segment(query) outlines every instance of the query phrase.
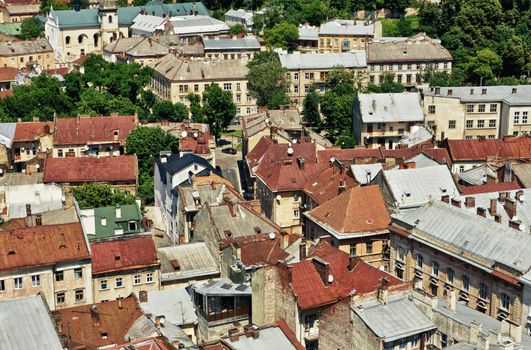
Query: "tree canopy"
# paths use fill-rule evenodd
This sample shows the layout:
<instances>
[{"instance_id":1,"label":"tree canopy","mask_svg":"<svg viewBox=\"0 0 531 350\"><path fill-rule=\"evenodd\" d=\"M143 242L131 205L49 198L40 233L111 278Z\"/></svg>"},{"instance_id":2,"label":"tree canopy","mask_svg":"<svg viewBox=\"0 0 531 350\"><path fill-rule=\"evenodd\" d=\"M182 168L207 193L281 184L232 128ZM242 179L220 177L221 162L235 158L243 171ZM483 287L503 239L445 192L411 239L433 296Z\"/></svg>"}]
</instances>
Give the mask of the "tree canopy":
<instances>
[{"instance_id":1,"label":"tree canopy","mask_svg":"<svg viewBox=\"0 0 531 350\"><path fill-rule=\"evenodd\" d=\"M210 126L210 130L216 137L220 136L222 132L226 130L231 121L236 115L236 106L233 101L233 97L231 91L224 91L216 84L212 84L205 88L203 95L203 111L204 119Z\"/></svg>"},{"instance_id":2,"label":"tree canopy","mask_svg":"<svg viewBox=\"0 0 531 350\"><path fill-rule=\"evenodd\" d=\"M73 194L81 209L82 208L96 208L108 206L123 205L135 203L135 198L128 194L122 191L114 190L110 185L100 184L86 184L84 185L73 188Z\"/></svg>"},{"instance_id":3,"label":"tree canopy","mask_svg":"<svg viewBox=\"0 0 531 350\"><path fill-rule=\"evenodd\" d=\"M282 22L277 23L273 28L265 30L264 35L265 40L268 47L273 48L277 48L288 49L296 47L298 38L299 38L298 29L296 25L285 21L280 21Z\"/></svg>"},{"instance_id":4,"label":"tree canopy","mask_svg":"<svg viewBox=\"0 0 531 350\"><path fill-rule=\"evenodd\" d=\"M256 54L253 59L248 63L249 71L247 76L250 92L257 100L258 106L265 107L271 109L278 109L279 106L289 104L289 99L286 94L288 83L286 77L286 71L281 64L277 53L271 52L262 52Z\"/></svg>"},{"instance_id":5,"label":"tree canopy","mask_svg":"<svg viewBox=\"0 0 531 350\"><path fill-rule=\"evenodd\" d=\"M24 40L35 38L36 38L42 35L44 30L43 25L36 19L32 17L24 20L21 25L20 33L18 37Z\"/></svg>"}]
</instances>

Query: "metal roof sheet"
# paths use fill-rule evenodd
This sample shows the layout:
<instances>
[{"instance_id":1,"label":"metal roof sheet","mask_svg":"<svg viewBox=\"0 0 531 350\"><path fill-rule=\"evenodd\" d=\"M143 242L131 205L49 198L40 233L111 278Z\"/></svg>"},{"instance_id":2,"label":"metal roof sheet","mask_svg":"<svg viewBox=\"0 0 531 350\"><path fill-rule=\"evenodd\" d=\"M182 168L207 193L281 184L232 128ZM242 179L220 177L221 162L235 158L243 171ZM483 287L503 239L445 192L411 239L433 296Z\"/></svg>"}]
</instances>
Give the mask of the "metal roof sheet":
<instances>
[{"instance_id":1,"label":"metal roof sheet","mask_svg":"<svg viewBox=\"0 0 531 350\"><path fill-rule=\"evenodd\" d=\"M221 39L206 39L208 38L203 39L204 47L204 51L213 50L220 50L218 49L231 50L243 49L254 50L260 50L260 44L258 40L254 37L247 37L241 38L233 37L235 38Z\"/></svg>"},{"instance_id":2,"label":"metal roof sheet","mask_svg":"<svg viewBox=\"0 0 531 350\"><path fill-rule=\"evenodd\" d=\"M406 93L380 93L358 94L361 116L363 123L390 122L421 122L425 119L421 103L421 98L419 93Z\"/></svg>"},{"instance_id":3,"label":"metal roof sheet","mask_svg":"<svg viewBox=\"0 0 531 350\"><path fill-rule=\"evenodd\" d=\"M238 340L233 342L229 338L223 339L235 350L246 350L250 349L257 350L296 350L296 348L290 341L282 331L280 327L270 327L266 328L259 329L260 335L258 338L244 336L240 336Z\"/></svg>"},{"instance_id":4,"label":"metal roof sheet","mask_svg":"<svg viewBox=\"0 0 531 350\"><path fill-rule=\"evenodd\" d=\"M252 295L252 290L251 286L247 283L241 285L233 282L227 277L214 280L210 280L207 282L197 282L192 285L192 289L197 292L204 295L235 295L248 296ZM245 286L245 289L238 287Z\"/></svg>"},{"instance_id":5,"label":"metal roof sheet","mask_svg":"<svg viewBox=\"0 0 531 350\"><path fill-rule=\"evenodd\" d=\"M350 20L335 19L331 21L321 24L319 31L319 35L338 35L361 36L374 36L375 28L374 23L370 22Z\"/></svg>"},{"instance_id":6,"label":"metal roof sheet","mask_svg":"<svg viewBox=\"0 0 531 350\"><path fill-rule=\"evenodd\" d=\"M219 274L219 269L205 242L198 242L196 243L191 243L174 246L159 248L157 250L158 256L161 266L160 270L162 282L195 277L198 276L209 276ZM179 265L179 269L177 272L171 262L176 261Z\"/></svg>"},{"instance_id":7,"label":"metal roof sheet","mask_svg":"<svg viewBox=\"0 0 531 350\"><path fill-rule=\"evenodd\" d=\"M144 313L153 315L153 318L159 316L164 316L167 321L178 326L183 325L196 324L198 320L195 308L190 296L184 287L175 289L156 291L147 291L147 302L139 302L141 308ZM138 299L139 295L138 292L134 292Z\"/></svg>"},{"instance_id":8,"label":"metal roof sheet","mask_svg":"<svg viewBox=\"0 0 531 350\"><path fill-rule=\"evenodd\" d=\"M425 96L434 96L454 98L460 99L463 102L501 102L503 101L509 104L520 105L531 105L531 85L513 85L511 86L468 86L446 87L440 87L440 91L437 95L435 92L435 88L425 89L423 92ZM450 90L452 94L448 94Z\"/></svg>"},{"instance_id":9,"label":"metal roof sheet","mask_svg":"<svg viewBox=\"0 0 531 350\"><path fill-rule=\"evenodd\" d=\"M63 348L47 309L41 296L36 294L36 296L0 301L0 348L3 350L26 350L33 349L62 350Z\"/></svg>"},{"instance_id":10,"label":"metal roof sheet","mask_svg":"<svg viewBox=\"0 0 531 350\"><path fill-rule=\"evenodd\" d=\"M283 67L289 70L310 69L329 69L340 66L346 68L362 68L367 66L366 55L365 51L351 51L353 52L341 53L307 53L303 54L299 53L280 53L279 55L280 61Z\"/></svg>"},{"instance_id":11,"label":"metal roof sheet","mask_svg":"<svg viewBox=\"0 0 531 350\"><path fill-rule=\"evenodd\" d=\"M363 185L370 183L383 169L381 163L373 163L371 164L353 164L350 166L353 174L357 182Z\"/></svg>"}]
</instances>

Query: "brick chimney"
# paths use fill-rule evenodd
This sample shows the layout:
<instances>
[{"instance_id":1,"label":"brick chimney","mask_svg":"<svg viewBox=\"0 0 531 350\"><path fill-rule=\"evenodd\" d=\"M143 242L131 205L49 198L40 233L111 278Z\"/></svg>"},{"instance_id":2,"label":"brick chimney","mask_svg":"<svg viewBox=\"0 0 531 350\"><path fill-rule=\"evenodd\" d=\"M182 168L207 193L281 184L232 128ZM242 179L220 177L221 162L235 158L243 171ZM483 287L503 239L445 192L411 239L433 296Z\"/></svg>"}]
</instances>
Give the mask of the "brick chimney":
<instances>
[{"instance_id":1,"label":"brick chimney","mask_svg":"<svg viewBox=\"0 0 531 350\"><path fill-rule=\"evenodd\" d=\"M288 248L289 244L289 235L287 232L283 231L281 232L280 233L280 248L284 250Z\"/></svg>"},{"instance_id":2,"label":"brick chimney","mask_svg":"<svg viewBox=\"0 0 531 350\"><path fill-rule=\"evenodd\" d=\"M441 201L447 203L451 202L450 201L449 195L444 195L441 197Z\"/></svg>"},{"instance_id":3,"label":"brick chimney","mask_svg":"<svg viewBox=\"0 0 531 350\"><path fill-rule=\"evenodd\" d=\"M466 208L470 208L475 207L475 197L471 196L469 196L465 198L465 204Z\"/></svg>"},{"instance_id":4,"label":"brick chimney","mask_svg":"<svg viewBox=\"0 0 531 350\"><path fill-rule=\"evenodd\" d=\"M517 212L516 207L516 200L510 198L506 198L504 205L505 210L506 210L509 217L511 219L516 216Z\"/></svg>"},{"instance_id":5,"label":"brick chimney","mask_svg":"<svg viewBox=\"0 0 531 350\"><path fill-rule=\"evenodd\" d=\"M482 207L478 207L477 210L477 215L484 217L486 217L486 209Z\"/></svg>"},{"instance_id":6,"label":"brick chimney","mask_svg":"<svg viewBox=\"0 0 531 350\"><path fill-rule=\"evenodd\" d=\"M315 269L319 275L325 286L329 286L329 275L330 277L329 270L329 263L317 257L313 257L312 259L312 263L313 263Z\"/></svg>"},{"instance_id":7,"label":"brick chimney","mask_svg":"<svg viewBox=\"0 0 531 350\"><path fill-rule=\"evenodd\" d=\"M351 271L353 270L358 261L358 259L357 257L353 255L349 255L349 261L348 270Z\"/></svg>"},{"instance_id":8,"label":"brick chimney","mask_svg":"<svg viewBox=\"0 0 531 350\"><path fill-rule=\"evenodd\" d=\"M388 287L389 279L385 276L380 279L380 286L378 290L378 300L382 305L386 305L388 302L388 298L389 294Z\"/></svg>"},{"instance_id":9,"label":"brick chimney","mask_svg":"<svg viewBox=\"0 0 531 350\"><path fill-rule=\"evenodd\" d=\"M457 199L452 198L451 201L451 203L453 206L461 208L461 201Z\"/></svg>"},{"instance_id":10,"label":"brick chimney","mask_svg":"<svg viewBox=\"0 0 531 350\"><path fill-rule=\"evenodd\" d=\"M497 199L495 198L491 198L490 200L490 204L489 211L492 216L493 214L493 216L497 214Z\"/></svg>"},{"instance_id":11,"label":"brick chimney","mask_svg":"<svg viewBox=\"0 0 531 350\"><path fill-rule=\"evenodd\" d=\"M495 214L494 217L495 222L500 223L501 223L501 214Z\"/></svg>"},{"instance_id":12,"label":"brick chimney","mask_svg":"<svg viewBox=\"0 0 531 350\"><path fill-rule=\"evenodd\" d=\"M232 328L228 330L228 332L229 338L231 342L237 342L239 339L239 330L236 328Z\"/></svg>"},{"instance_id":13,"label":"brick chimney","mask_svg":"<svg viewBox=\"0 0 531 350\"><path fill-rule=\"evenodd\" d=\"M457 300L456 291L452 289L453 290L447 290L445 294L445 302L446 308L452 311L455 311L456 307Z\"/></svg>"},{"instance_id":14,"label":"brick chimney","mask_svg":"<svg viewBox=\"0 0 531 350\"><path fill-rule=\"evenodd\" d=\"M524 195L524 191L522 190L518 190L515 195L515 199L518 201L523 202L522 196Z\"/></svg>"},{"instance_id":15,"label":"brick chimney","mask_svg":"<svg viewBox=\"0 0 531 350\"><path fill-rule=\"evenodd\" d=\"M301 242L299 246L299 260L305 260L307 256L306 251L306 243L302 242Z\"/></svg>"},{"instance_id":16,"label":"brick chimney","mask_svg":"<svg viewBox=\"0 0 531 350\"><path fill-rule=\"evenodd\" d=\"M520 224L521 222L519 221L509 220L509 227L517 230L520 230Z\"/></svg>"},{"instance_id":17,"label":"brick chimney","mask_svg":"<svg viewBox=\"0 0 531 350\"><path fill-rule=\"evenodd\" d=\"M498 200L500 203L504 203L506 198L506 192L499 192Z\"/></svg>"},{"instance_id":18,"label":"brick chimney","mask_svg":"<svg viewBox=\"0 0 531 350\"><path fill-rule=\"evenodd\" d=\"M148 295L147 291L140 291L139 294L139 301L142 302L147 302L148 300Z\"/></svg>"}]
</instances>

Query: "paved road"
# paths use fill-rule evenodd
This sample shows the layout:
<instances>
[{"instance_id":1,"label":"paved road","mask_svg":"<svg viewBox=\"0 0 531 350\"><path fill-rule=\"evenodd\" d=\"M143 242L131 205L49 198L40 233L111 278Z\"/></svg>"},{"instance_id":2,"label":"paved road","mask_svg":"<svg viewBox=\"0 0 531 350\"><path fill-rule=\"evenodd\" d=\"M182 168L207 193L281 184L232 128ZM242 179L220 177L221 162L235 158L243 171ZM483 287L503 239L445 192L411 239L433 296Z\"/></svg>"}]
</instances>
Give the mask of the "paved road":
<instances>
[{"instance_id":1,"label":"paved road","mask_svg":"<svg viewBox=\"0 0 531 350\"><path fill-rule=\"evenodd\" d=\"M226 135L221 137L220 147L219 145L215 150L216 154L216 166L220 168L222 173L223 177L230 181L238 192L242 193L240 175L238 164L238 161L242 159L241 151L239 151L234 155L223 153L221 150L230 147L232 147L236 149L241 140L237 137Z\"/></svg>"}]
</instances>

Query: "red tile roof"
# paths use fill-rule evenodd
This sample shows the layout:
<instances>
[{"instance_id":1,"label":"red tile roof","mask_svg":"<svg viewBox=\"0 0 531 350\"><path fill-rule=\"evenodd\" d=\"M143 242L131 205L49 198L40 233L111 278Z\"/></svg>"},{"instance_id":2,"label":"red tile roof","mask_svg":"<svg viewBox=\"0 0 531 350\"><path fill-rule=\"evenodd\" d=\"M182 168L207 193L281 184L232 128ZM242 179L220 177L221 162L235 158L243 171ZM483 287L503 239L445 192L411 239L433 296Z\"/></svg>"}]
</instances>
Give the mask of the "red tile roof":
<instances>
[{"instance_id":1,"label":"red tile roof","mask_svg":"<svg viewBox=\"0 0 531 350\"><path fill-rule=\"evenodd\" d=\"M72 349L76 348L76 346L85 345L87 350L95 350L100 347L126 342L125 337L130 328L137 319L143 316L137 301L132 295L119 301L112 301L96 304L98 314L94 314L91 310L91 305L85 305L76 307L61 309L57 311L60 315L59 326L62 330L61 334L67 341L67 348ZM107 336L103 339L104 334ZM68 341L69 337L72 341Z\"/></svg>"},{"instance_id":2,"label":"red tile roof","mask_svg":"<svg viewBox=\"0 0 531 350\"><path fill-rule=\"evenodd\" d=\"M55 122L54 145L79 145L88 144L111 143L118 142L123 145L127 137L136 126L135 116L104 116L100 117L87 117L65 118L57 118ZM118 131L118 136L113 134Z\"/></svg>"},{"instance_id":3,"label":"red tile roof","mask_svg":"<svg viewBox=\"0 0 531 350\"><path fill-rule=\"evenodd\" d=\"M349 169L345 170L341 173L339 168L334 165L330 164L323 171L308 179L304 187L304 192L315 202L319 205L335 197L340 193L339 190L341 180L345 181L344 182L347 189L358 185Z\"/></svg>"},{"instance_id":4,"label":"red tile roof","mask_svg":"<svg viewBox=\"0 0 531 350\"><path fill-rule=\"evenodd\" d=\"M186 152L191 152L195 154L202 155L210 154L209 141L213 136L208 132L203 133L196 131L191 130L187 132L187 136L179 138L180 145L179 150Z\"/></svg>"},{"instance_id":5,"label":"red tile roof","mask_svg":"<svg viewBox=\"0 0 531 350\"><path fill-rule=\"evenodd\" d=\"M92 270L93 274L107 273L108 272L144 268L158 265L157 255L154 243L151 237L147 236L140 237L128 238L116 240L91 243L92 259Z\"/></svg>"},{"instance_id":6,"label":"red tile roof","mask_svg":"<svg viewBox=\"0 0 531 350\"><path fill-rule=\"evenodd\" d=\"M15 81L15 79L16 75L21 71L17 68L7 67L0 67L0 81L3 82L8 82Z\"/></svg>"},{"instance_id":7,"label":"red tile roof","mask_svg":"<svg viewBox=\"0 0 531 350\"><path fill-rule=\"evenodd\" d=\"M368 149L364 148L352 149L330 148L324 150L318 151L318 157L320 162L329 162L331 158L344 162L345 161L351 161L355 159L363 159L367 158L373 160L384 159L385 157L381 149Z\"/></svg>"},{"instance_id":8,"label":"red tile roof","mask_svg":"<svg viewBox=\"0 0 531 350\"><path fill-rule=\"evenodd\" d=\"M335 197L307 213L310 219L332 229L341 234L385 231L391 222L383 197L377 185L367 186L350 188L340 195Z\"/></svg>"},{"instance_id":9,"label":"red tile roof","mask_svg":"<svg viewBox=\"0 0 531 350\"><path fill-rule=\"evenodd\" d=\"M131 341L127 343L117 345L106 349L107 350L126 350L124 349L131 350L171 350L176 349L172 346L167 344L162 340L158 338L154 337L150 337L148 338Z\"/></svg>"},{"instance_id":10,"label":"red tile roof","mask_svg":"<svg viewBox=\"0 0 531 350\"><path fill-rule=\"evenodd\" d=\"M512 159L531 158L531 136L527 135L524 135L519 137L506 137L502 139L488 139L480 140L476 139L472 140L447 140L447 147L453 161L480 160L485 160L489 157L496 157L506 159Z\"/></svg>"},{"instance_id":11,"label":"red tile roof","mask_svg":"<svg viewBox=\"0 0 531 350\"><path fill-rule=\"evenodd\" d=\"M65 67L61 67L63 68L57 68L46 70L45 70L41 73L51 76L58 75L63 76L69 73L69 69Z\"/></svg>"},{"instance_id":12,"label":"red tile roof","mask_svg":"<svg viewBox=\"0 0 531 350\"><path fill-rule=\"evenodd\" d=\"M94 157L74 157L54 158L48 157L45 162L43 180L44 183L79 183L102 182L136 182L137 168L137 160L135 155L125 155L121 156L102 157L100 158Z\"/></svg>"},{"instance_id":13,"label":"red tile roof","mask_svg":"<svg viewBox=\"0 0 531 350\"><path fill-rule=\"evenodd\" d=\"M494 183L472 186L464 186L460 185L459 190L462 195L468 195L484 193L497 192L506 191L517 190L521 188L518 183L514 182L502 182L500 183Z\"/></svg>"},{"instance_id":14,"label":"red tile roof","mask_svg":"<svg viewBox=\"0 0 531 350\"><path fill-rule=\"evenodd\" d=\"M269 137L263 136L258 142L252 150L249 150L249 152L246 157L247 159L248 164L250 168L257 166L258 166L260 161L265 154L269 148L273 143L273 142Z\"/></svg>"},{"instance_id":15,"label":"red tile roof","mask_svg":"<svg viewBox=\"0 0 531 350\"><path fill-rule=\"evenodd\" d=\"M13 94L13 89L9 89L9 90L0 91L0 99L5 98L11 96L13 96L14 92Z\"/></svg>"},{"instance_id":16,"label":"red tile roof","mask_svg":"<svg viewBox=\"0 0 531 350\"><path fill-rule=\"evenodd\" d=\"M260 161L255 174L270 188L274 191L302 190L307 180L329 165L317 163L316 152L316 148L314 143L298 143L291 145L294 154L288 155L289 144L271 144ZM298 163L301 157L304 161L302 166Z\"/></svg>"},{"instance_id":17,"label":"red tile roof","mask_svg":"<svg viewBox=\"0 0 531 350\"><path fill-rule=\"evenodd\" d=\"M41 266L90 258L83 232L80 223L72 223L68 224L46 225L0 232L0 270L6 270L37 266Z\"/></svg>"},{"instance_id":18,"label":"red tile roof","mask_svg":"<svg viewBox=\"0 0 531 350\"><path fill-rule=\"evenodd\" d=\"M309 257L317 257L329 264L329 272L333 277L333 281L327 287L323 282L311 258L291 265L291 273L292 289L301 310L307 310L334 303L349 296L354 289L356 294L363 294L377 291L381 283L382 276L389 280L388 287L408 284L391 275L359 259L358 258L352 270L349 270L349 256L344 252L340 251L322 240Z\"/></svg>"},{"instance_id":19,"label":"red tile roof","mask_svg":"<svg viewBox=\"0 0 531 350\"><path fill-rule=\"evenodd\" d=\"M257 235L229 238L220 241L220 248L223 249L231 244L237 245L240 249L242 263L248 266L255 265L260 265L267 264L271 265L276 263L280 260L287 258L290 255L280 247L281 238L281 234L276 234L274 239L271 239L268 234L257 234ZM289 236L289 241L288 246L291 245L301 237L293 234Z\"/></svg>"},{"instance_id":20,"label":"red tile roof","mask_svg":"<svg viewBox=\"0 0 531 350\"><path fill-rule=\"evenodd\" d=\"M15 142L25 142L34 141L40 137L49 134L53 126L53 122L23 122L21 123L17 123L15 132L13 140Z\"/></svg>"}]
</instances>

